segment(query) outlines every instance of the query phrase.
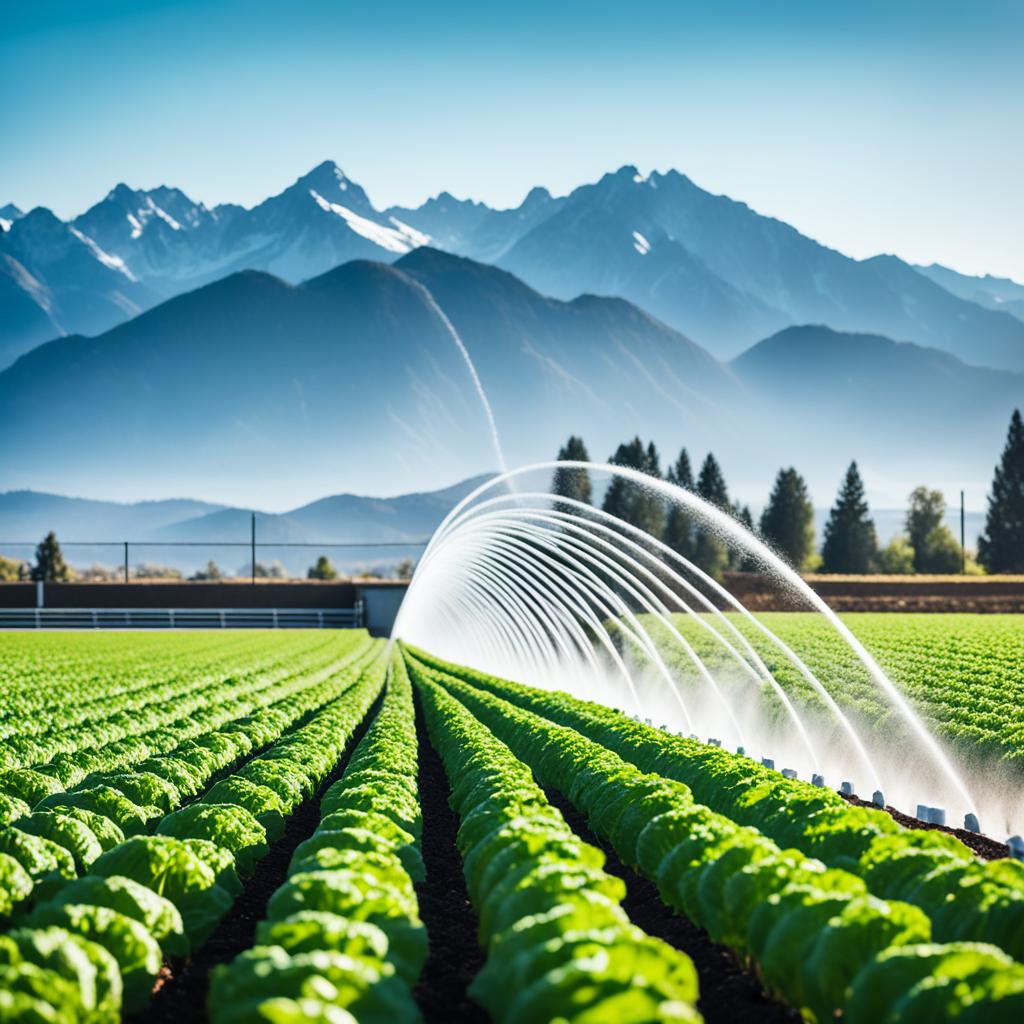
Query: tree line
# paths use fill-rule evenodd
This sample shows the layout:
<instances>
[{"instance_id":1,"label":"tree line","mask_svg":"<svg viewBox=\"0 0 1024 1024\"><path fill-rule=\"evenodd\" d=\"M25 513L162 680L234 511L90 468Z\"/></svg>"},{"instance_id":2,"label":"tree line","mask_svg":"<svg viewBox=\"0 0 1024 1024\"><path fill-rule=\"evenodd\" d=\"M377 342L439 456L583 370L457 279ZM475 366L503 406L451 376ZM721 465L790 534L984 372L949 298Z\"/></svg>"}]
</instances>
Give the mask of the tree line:
<instances>
[{"instance_id":1,"label":"tree line","mask_svg":"<svg viewBox=\"0 0 1024 1024\"><path fill-rule=\"evenodd\" d=\"M903 532L884 547L880 546L856 460L848 467L826 521L820 555L816 549L813 509L805 479L793 466L779 469L766 505L756 525L748 506L731 500L720 463L709 451L695 476L685 447L663 475L657 447L636 437L619 446L607 461L680 486L740 521L798 570L848 574L887 573L959 573L966 564L965 552L943 521L947 503L941 491L919 485L910 493ZM751 569L743 556L680 505L622 476L612 477L601 504L602 510L652 535L717 579L726 571ZM1004 451L995 472L988 504L985 532L979 539L976 570L993 573L1024 572L1024 426L1019 410L1012 415ZM570 501L593 504L593 486L586 468L558 467L553 474L552 493L566 500L560 508L571 511ZM558 453L557 462L590 462L584 440L572 435Z\"/></svg>"}]
</instances>

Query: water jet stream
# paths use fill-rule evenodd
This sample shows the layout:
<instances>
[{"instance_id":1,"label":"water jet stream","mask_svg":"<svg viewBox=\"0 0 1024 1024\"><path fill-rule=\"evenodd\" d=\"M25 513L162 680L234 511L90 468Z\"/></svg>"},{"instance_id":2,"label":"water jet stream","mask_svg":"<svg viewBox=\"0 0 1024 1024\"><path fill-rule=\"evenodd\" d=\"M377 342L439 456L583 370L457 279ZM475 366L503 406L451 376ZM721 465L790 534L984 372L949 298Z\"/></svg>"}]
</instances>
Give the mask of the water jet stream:
<instances>
[{"instance_id":1,"label":"water jet stream","mask_svg":"<svg viewBox=\"0 0 1024 1024\"><path fill-rule=\"evenodd\" d=\"M623 638L643 651L669 686L688 722L690 717L676 683L630 603L662 626L726 709L738 734L739 724L711 671L670 617L673 606L710 635L759 687L767 685L782 702L796 732L815 763L814 745L790 698L745 634L722 611L716 601L726 604L776 648L822 700L852 744L877 789L882 783L858 732L832 696L799 655L708 574L656 538L602 510L547 492L490 493L526 474L571 469L617 476L684 509L699 525L756 559L773 578L825 618L966 807L973 810L972 798L949 758L907 701L851 631L791 567L729 515L685 490L626 467L572 461L538 463L494 476L460 501L443 520L426 548L392 632L430 649L438 634L431 626L435 612L443 620L456 649L473 651L488 671L496 660L534 676L525 680L557 685L568 664L578 664L582 653L587 671L596 671L595 642L609 655L638 703L633 675L621 659L607 627L613 623ZM682 595L695 599L705 613L699 613Z\"/></svg>"}]
</instances>

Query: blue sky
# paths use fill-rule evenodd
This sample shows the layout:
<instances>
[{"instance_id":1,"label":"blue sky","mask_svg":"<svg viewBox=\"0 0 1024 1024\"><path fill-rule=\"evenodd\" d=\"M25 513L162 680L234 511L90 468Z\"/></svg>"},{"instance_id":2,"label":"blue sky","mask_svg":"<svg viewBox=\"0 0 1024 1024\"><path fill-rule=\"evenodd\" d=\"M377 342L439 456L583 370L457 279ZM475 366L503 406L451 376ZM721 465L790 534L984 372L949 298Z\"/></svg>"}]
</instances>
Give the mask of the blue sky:
<instances>
[{"instance_id":1,"label":"blue sky","mask_svg":"<svg viewBox=\"0 0 1024 1024\"><path fill-rule=\"evenodd\" d=\"M1024 4L1013 0L793 0L758 0L506 3L187 0L164 2L92 0L4 0L0 12L0 202L49 206L65 217L85 209L120 179L140 188L173 183L205 202L254 202L280 189L323 158L335 159L380 205L416 203L442 189L501 205L516 204L534 183L562 192L627 162L644 170L677 168L705 187L745 201L856 257L891 251L918 262L940 261L962 270L1024 277L1024 60Z\"/></svg>"}]
</instances>

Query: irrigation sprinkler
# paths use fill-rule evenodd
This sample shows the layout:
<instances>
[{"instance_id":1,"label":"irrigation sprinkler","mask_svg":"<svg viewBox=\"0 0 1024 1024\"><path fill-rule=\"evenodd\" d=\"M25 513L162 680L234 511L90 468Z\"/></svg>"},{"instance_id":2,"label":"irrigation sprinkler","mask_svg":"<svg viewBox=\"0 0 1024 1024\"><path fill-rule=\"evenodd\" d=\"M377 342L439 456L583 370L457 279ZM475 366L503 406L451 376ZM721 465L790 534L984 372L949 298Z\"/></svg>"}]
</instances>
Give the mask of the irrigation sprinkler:
<instances>
[{"instance_id":1,"label":"irrigation sprinkler","mask_svg":"<svg viewBox=\"0 0 1024 1024\"><path fill-rule=\"evenodd\" d=\"M964 817L964 830L980 834L981 831L978 817L972 813L967 813Z\"/></svg>"},{"instance_id":2,"label":"irrigation sprinkler","mask_svg":"<svg viewBox=\"0 0 1024 1024\"><path fill-rule=\"evenodd\" d=\"M789 768L784 768L780 771L784 778L788 779L793 780L797 779L798 775L797 770Z\"/></svg>"},{"instance_id":3,"label":"irrigation sprinkler","mask_svg":"<svg viewBox=\"0 0 1024 1024\"><path fill-rule=\"evenodd\" d=\"M945 810L941 808L929 808L929 823L941 826L945 826L946 822L946 817Z\"/></svg>"},{"instance_id":4,"label":"irrigation sprinkler","mask_svg":"<svg viewBox=\"0 0 1024 1024\"><path fill-rule=\"evenodd\" d=\"M819 787L825 787L825 779L823 775L817 773L813 773L811 780L812 785Z\"/></svg>"},{"instance_id":5,"label":"irrigation sprinkler","mask_svg":"<svg viewBox=\"0 0 1024 1024\"><path fill-rule=\"evenodd\" d=\"M844 796L849 797L853 797L856 795L853 783L848 781L842 781L840 788L840 793Z\"/></svg>"},{"instance_id":6,"label":"irrigation sprinkler","mask_svg":"<svg viewBox=\"0 0 1024 1024\"><path fill-rule=\"evenodd\" d=\"M1007 843L1011 857L1018 860L1024 860L1024 839L1019 835L1015 835L1008 838Z\"/></svg>"},{"instance_id":7,"label":"irrigation sprinkler","mask_svg":"<svg viewBox=\"0 0 1024 1024\"><path fill-rule=\"evenodd\" d=\"M917 804L916 815L917 819L924 822L928 822L929 818L929 808L923 804Z\"/></svg>"},{"instance_id":8,"label":"irrigation sprinkler","mask_svg":"<svg viewBox=\"0 0 1024 1024\"><path fill-rule=\"evenodd\" d=\"M709 745L721 748L722 745L720 739L712 737L709 737L708 742Z\"/></svg>"},{"instance_id":9,"label":"irrigation sprinkler","mask_svg":"<svg viewBox=\"0 0 1024 1024\"><path fill-rule=\"evenodd\" d=\"M746 756L746 750L744 746L741 745L736 748L736 753L741 756Z\"/></svg>"},{"instance_id":10,"label":"irrigation sprinkler","mask_svg":"<svg viewBox=\"0 0 1024 1024\"><path fill-rule=\"evenodd\" d=\"M880 790L875 790L872 796L872 803L876 808L883 809L886 807L884 793Z\"/></svg>"},{"instance_id":11,"label":"irrigation sprinkler","mask_svg":"<svg viewBox=\"0 0 1024 1024\"><path fill-rule=\"evenodd\" d=\"M771 769L775 769L775 763L773 759L762 756L761 763L764 767Z\"/></svg>"}]
</instances>

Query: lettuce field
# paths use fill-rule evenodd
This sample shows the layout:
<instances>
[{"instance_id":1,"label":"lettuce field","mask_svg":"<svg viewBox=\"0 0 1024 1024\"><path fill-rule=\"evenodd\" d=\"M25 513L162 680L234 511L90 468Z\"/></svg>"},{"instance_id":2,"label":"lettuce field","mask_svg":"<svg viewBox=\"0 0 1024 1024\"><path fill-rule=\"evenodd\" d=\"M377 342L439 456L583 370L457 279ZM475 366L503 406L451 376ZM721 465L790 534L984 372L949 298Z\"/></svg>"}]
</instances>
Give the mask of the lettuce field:
<instances>
[{"instance_id":1,"label":"lettuce field","mask_svg":"<svg viewBox=\"0 0 1024 1024\"><path fill-rule=\"evenodd\" d=\"M0 1021L108 1024L118 1021L300 1022L498 1021L502 1024L688 1022L1018 1022L1024 1019L1024 866L999 843L914 823L782 774L752 758L645 724L607 706L502 680L354 631L217 632L206 633L6 634L0 643ZM1024 756L1024 626L1012 616L850 616L854 628L947 740L1018 768ZM779 634L817 629L810 616L768 616ZM825 665L830 639L824 632L809 647Z\"/></svg>"}]
</instances>

